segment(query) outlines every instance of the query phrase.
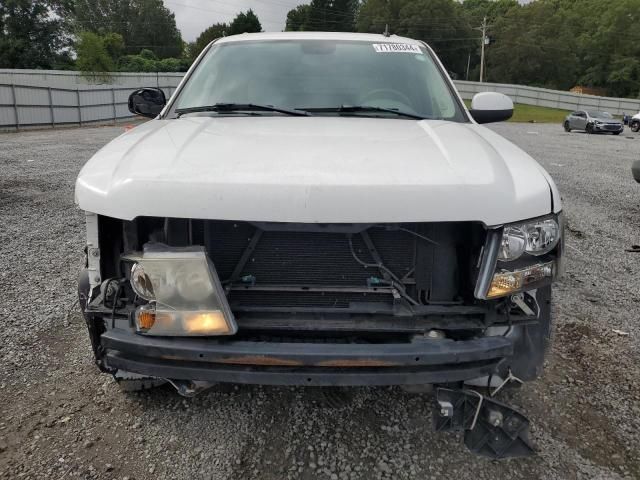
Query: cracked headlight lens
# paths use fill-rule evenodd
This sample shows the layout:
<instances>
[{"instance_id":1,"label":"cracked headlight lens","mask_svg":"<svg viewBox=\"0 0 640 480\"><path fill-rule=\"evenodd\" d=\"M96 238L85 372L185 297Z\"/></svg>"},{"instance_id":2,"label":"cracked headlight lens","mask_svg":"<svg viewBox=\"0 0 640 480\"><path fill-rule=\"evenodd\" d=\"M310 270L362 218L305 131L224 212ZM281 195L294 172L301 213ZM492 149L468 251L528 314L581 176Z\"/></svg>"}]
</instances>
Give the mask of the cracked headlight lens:
<instances>
[{"instance_id":1,"label":"cracked headlight lens","mask_svg":"<svg viewBox=\"0 0 640 480\"><path fill-rule=\"evenodd\" d=\"M536 256L544 255L554 249L560 240L560 228L556 220L552 218L544 218L529 222L525 222L517 224L508 225L504 227L503 234L498 257L499 261L512 261L517 259L525 253Z\"/></svg>"}]
</instances>

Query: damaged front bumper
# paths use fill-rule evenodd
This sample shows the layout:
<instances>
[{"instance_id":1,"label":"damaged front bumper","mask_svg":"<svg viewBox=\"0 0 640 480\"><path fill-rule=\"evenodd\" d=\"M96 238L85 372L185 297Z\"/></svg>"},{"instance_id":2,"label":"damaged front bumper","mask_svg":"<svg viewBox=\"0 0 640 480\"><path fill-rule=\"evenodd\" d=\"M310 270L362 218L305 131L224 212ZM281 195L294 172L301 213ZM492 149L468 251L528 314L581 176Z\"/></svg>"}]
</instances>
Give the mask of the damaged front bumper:
<instances>
[{"instance_id":1,"label":"damaged front bumper","mask_svg":"<svg viewBox=\"0 0 640 480\"><path fill-rule=\"evenodd\" d=\"M362 386L426 384L457 382L490 375L500 361L513 354L513 342L508 338L499 336L460 341L427 338L411 343L389 343L367 344L257 342L185 338L146 337L121 329L113 329L100 336L106 367L164 379L279 385Z\"/></svg>"},{"instance_id":2,"label":"damaged front bumper","mask_svg":"<svg viewBox=\"0 0 640 480\"><path fill-rule=\"evenodd\" d=\"M503 335L462 341L426 337L415 342L402 344L355 344L256 342L185 338L146 337L118 328L103 333L100 346L105 351L105 364L108 368L121 370L150 378L164 379L173 385L181 395L192 396L218 382L294 385L344 386L433 384L440 385L436 391L433 414L434 426L437 431L463 431L465 445L474 453L494 459L528 456L536 453L529 439L529 422L520 412L491 398L501 387L488 396L464 388L464 381L493 374L499 362L513 354L514 342Z\"/></svg>"}]
</instances>

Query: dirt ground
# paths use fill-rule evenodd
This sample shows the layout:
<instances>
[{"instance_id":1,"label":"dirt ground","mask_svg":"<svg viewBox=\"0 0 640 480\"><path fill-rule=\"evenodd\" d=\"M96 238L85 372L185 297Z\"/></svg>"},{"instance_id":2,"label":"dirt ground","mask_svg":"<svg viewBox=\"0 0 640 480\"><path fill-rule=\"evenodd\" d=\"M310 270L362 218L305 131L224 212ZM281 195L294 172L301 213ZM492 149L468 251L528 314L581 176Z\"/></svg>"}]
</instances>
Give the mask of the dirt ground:
<instances>
[{"instance_id":1,"label":"dirt ground","mask_svg":"<svg viewBox=\"0 0 640 480\"><path fill-rule=\"evenodd\" d=\"M91 154L124 130L120 127L56 130L0 135L0 478L5 479L166 479L421 479L592 479L640 478L640 351L639 290L640 254L625 251L640 242L640 186L631 179L630 161L640 158L640 134L626 133L618 137L563 132L559 125L503 124L492 127L531 154L551 173L560 188L568 221L566 278L554 288L554 342L542 378L501 398L529 415L538 454L533 458L493 462L473 456L462 447L460 435L432 433L430 398L391 388L345 389L288 388L220 385L193 399L182 399L169 387L142 393L124 393L93 365L89 342L75 300L75 278L82 262L84 218L73 202L73 183L80 168Z\"/></svg>"}]
</instances>

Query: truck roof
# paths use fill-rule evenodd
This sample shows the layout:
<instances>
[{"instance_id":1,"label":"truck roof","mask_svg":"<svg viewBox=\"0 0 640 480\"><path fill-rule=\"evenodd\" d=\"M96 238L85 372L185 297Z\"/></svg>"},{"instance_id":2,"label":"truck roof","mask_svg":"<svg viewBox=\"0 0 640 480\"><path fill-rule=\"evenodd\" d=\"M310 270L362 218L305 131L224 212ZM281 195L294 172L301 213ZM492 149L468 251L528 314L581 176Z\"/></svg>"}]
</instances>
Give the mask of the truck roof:
<instances>
[{"instance_id":1,"label":"truck roof","mask_svg":"<svg viewBox=\"0 0 640 480\"><path fill-rule=\"evenodd\" d=\"M297 40L314 40L361 41L375 43L402 43L406 44L423 45L420 41L404 37L394 35L388 36L381 34L359 33L335 32L264 32L260 33L245 33L221 38L216 41L217 44L247 41Z\"/></svg>"}]
</instances>

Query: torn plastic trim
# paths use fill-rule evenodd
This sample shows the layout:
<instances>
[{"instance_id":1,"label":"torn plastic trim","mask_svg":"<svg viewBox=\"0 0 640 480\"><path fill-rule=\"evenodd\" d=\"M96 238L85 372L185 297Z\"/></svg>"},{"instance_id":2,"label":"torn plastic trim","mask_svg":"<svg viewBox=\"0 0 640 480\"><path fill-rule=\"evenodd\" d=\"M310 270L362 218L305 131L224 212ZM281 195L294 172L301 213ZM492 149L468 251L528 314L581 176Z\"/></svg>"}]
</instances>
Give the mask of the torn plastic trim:
<instances>
[{"instance_id":1,"label":"torn plastic trim","mask_svg":"<svg viewBox=\"0 0 640 480\"><path fill-rule=\"evenodd\" d=\"M98 216L97 214L89 212L85 212L86 232L87 273L88 271L90 290L89 299L92 298L93 289L101 284L100 254L99 241Z\"/></svg>"},{"instance_id":2,"label":"torn plastic trim","mask_svg":"<svg viewBox=\"0 0 640 480\"><path fill-rule=\"evenodd\" d=\"M444 388L437 388L435 397L436 405L433 412L434 427L435 431L464 431L464 442L468 449L474 453L493 459L500 459L516 457L527 457L535 454L535 449L529 438L529 421L522 413L515 409L473 390Z\"/></svg>"}]
</instances>

